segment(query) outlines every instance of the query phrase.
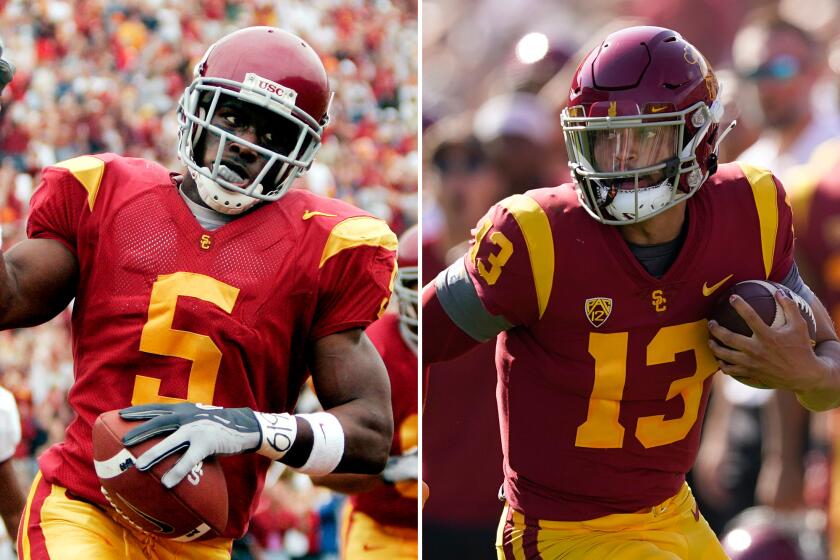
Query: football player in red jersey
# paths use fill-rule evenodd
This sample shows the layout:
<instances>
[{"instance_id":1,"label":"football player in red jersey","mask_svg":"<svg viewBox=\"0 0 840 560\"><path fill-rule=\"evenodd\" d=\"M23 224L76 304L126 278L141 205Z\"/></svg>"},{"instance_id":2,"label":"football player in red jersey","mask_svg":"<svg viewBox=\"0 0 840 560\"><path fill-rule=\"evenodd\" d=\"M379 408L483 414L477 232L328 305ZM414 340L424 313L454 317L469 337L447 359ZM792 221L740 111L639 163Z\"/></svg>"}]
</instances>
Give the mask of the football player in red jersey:
<instances>
[{"instance_id":1,"label":"football player in red jersey","mask_svg":"<svg viewBox=\"0 0 840 560\"><path fill-rule=\"evenodd\" d=\"M365 331L382 357L391 380L392 402L395 430L388 463L381 475L361 475L333 474L321 477L313 477L316 483L340 492L351 494L343 514L341 533L341 558L345 560L366 559L380 560L418 559L417 528L418 486L418 372L417 351L418 263L419 239L417 226L412 226L400 236L398 252L398 273L394 289L399 307L399 313L388 312Z\"/></svg>"},{"instance_id":2,"label":"football player in red jersey","mask_svg":"<svg viewBox=\"0 0 840 560\"><path fill-rule=\"evenodd\" d=\"M715 559L726 556L697 508L684 479L695 458L711 377L717 370L793 391L807 407L830 408L840 400L840 347L826 311L802 281L793 262L791 214L783 188L770 172L744 163L717 164L717 148L723 136L717 78L705 58L675 31L654 27L632 27L612 33L582 61L575 73L562 122L575 184L531 191L501 200L479 221L471 250L423 289L424 359L431 362L449 358L497 335L498 402L504 454L504 496L507 502L496 542L499 558L623 558ZM788 322L772 330L740 298L732 303L756 333L750 338L737 335L705 319L720 290L739 281L757 278L782 282L811 301L818 323L816 347L812 349L805 325L791 299L778 297ZM710 341L710 334L727 346Z\"/></svg>"},{"instance_id":3,"label":"football player in red jersey","mask_svg":"<svg viewBox=\"0 0 840 560\"><path fill-rule=\"evenodd\" d=\"M381 471L387 459L392 433L388 377L381 359L362 330L385 310L396 269L397 240L386 224L347 204L288 187L311 164L325 126L331 94L319 56L300 37L272 27L251 27L229 34L208 48L178 106L180 157L188 172L180 176L150 161L107 154L83 156L46 168L31 205L27 239L7 252L0 281L0 327L11 328L38 324L57 314L75 297L72 323L75 381L68 399L78 415L67 429L65 441L44 452L24 513L17 544L21 558L119 558L130 557L229 558L231 541L245 532L272 459L310 474ZM220 455L231 502L227 526L221 538L180 542L137 531L123 521L101 494L91 450L91 426L99 414L116 408L139 425L123 439L129 446L158 434L170 435L138 458L136 466L143 471L170 454L186 450L161 483L172 488L205 456ZM325 412L307 415L291 414L309 370Z\"/></svg>"}]
</instances>

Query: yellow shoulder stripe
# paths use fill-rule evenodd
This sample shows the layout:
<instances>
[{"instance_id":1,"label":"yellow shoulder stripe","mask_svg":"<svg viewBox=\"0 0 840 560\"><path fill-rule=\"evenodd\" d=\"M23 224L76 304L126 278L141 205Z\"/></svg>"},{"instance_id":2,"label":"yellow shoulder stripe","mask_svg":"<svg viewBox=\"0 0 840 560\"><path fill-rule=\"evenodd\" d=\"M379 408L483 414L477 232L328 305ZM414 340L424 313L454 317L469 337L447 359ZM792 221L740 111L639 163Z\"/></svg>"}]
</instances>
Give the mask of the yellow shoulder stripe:
<instances>
[{"instance_id":1,"label":"yellow shoulder stripe","mask_svg":"<svg viewBox=\"0 0 840 560\"><path fill-rule=\"evenodd\" d=\"M60 162L54 165L54 167L65 168L78 180L88 193L88 201L91 212L92 211L104 172L105 162L93 156L85 155Z\"/></svg>"},{"instance_id":2,"label":"yellow shoulder stripe","mask_svg":"<svg viewBox=\"0 0 840 560\"><path fill-rule=\"evenodd\" d=\"M773 263L779 217L777 202L777 193L776 186L770 171L744 162L738 162L751 187L758 214L763 262L765 271L765 278L769 278Z\"/></svg>"},{"instance_id":3,"label":"yellow shoulder stripe","mask_svg":"<svg viewBox=\"0 0 840 560\"><path fill-rule=\"evenodd\" d=\"M539 309L540 319L545 312L551 294L554 277L554 249L552 233L548 218L544 211L534 199L522 194L517 194L502 200L499 204L511 213L522 231L527 247L533 275Z\"/></svg>"},{"instance_id":4,"label":"yellow shoulder stripe","mask_svg":"<svg viewBox=\"0 0 840 560\"><path fill-rule=\"evenodd\" d=\"M398 244L396 235L390 230L385 222L379 219L365 216L346 218L334 226L325 245L320 261L319 268L323 267L326 261L344 250L363 245L372 246L379 246L395 252Z\"/></svg>"}]
</instances>

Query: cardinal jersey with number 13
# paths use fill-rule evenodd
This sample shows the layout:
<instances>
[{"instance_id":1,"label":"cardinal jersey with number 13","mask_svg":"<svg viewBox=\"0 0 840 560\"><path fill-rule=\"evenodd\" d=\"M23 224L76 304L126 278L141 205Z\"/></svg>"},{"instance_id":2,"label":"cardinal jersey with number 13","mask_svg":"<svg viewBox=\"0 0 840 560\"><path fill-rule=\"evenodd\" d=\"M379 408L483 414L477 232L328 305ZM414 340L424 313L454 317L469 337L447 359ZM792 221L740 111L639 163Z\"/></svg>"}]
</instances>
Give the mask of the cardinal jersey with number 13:
<instances>
[{"instance_id":1,"label":"cardinal jersey with number 13","mask_svg":"<svg viewBox=\"0 0 840 560\"><path fill-rule=\"evenodd\" d=\"M708 344L707 320L711 304L724 288L744 279L782 280L792 265L793 236L790 208L783 189L769 172L740 163L724 164L687 203L688 232L678 257L662 278L651 277L636 259L616 227L599 224L584 212L571 185L532 191L500 201L479 223L465 265L485 309L514 325L499 336L496 357L499 378L498 401L504 453L505 495L514 509L540 519L576 521L652 507L677 493L694 461L712 374L718 370Z\"/></svg>"},{"instance_id":2,"label":"cardinal jersey with number 13","mask_svg":"<svg viewBox=\"0 0 840 560\"><path fill-rule=\"evenodd\" d=\"M386 307L395 272L396 238L384 223L344 203L292 188L279 202L268 203L212 232L202 229L182 199L169 171L148 161L107 154L77 158L46 169L32 201L28 236L58 240L77 256L80 270L72 323L75 382L68 399L78 415L67 429L65 441L49 449L39 461L45 479L87 500L105 505L93 467L90 427L101 412L149 402L192 402L276 412L292 411L306 376L305 356L317 338L351 328L368 326ZM269 460L255 453L220 458L232 502L225 537L240 537L257 502Z\"/></svg>"}]
</instances>

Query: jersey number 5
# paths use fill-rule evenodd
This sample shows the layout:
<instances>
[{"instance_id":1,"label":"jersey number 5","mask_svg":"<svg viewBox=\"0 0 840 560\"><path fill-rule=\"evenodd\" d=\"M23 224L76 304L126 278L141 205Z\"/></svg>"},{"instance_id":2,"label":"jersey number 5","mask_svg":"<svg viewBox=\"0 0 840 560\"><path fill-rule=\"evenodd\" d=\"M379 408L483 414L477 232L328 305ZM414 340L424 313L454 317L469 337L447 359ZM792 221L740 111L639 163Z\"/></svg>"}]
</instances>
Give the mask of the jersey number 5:
<instances>
[{"instance_id":1,"label":"jersey number 5","mask_svg":"<svg viewBox=\"0 0 840 560\"><path fill-rule=\"evenodd\" d=\"M188 402L212 404L222 353L210 337L192 332L173 329L172 325L179 296L188 296L212 303L230 314L239 294L239 289L205 275L185 272L177 272L173 274L159 276L152 288L147 321L142 331L139 349L143 352L186 359L192 362L189 377L186 399L160 395L160 379L137 374L132 397L132 405L151 403L173 403Z\"/></svg>"},{"instance_id":2,"label":"jersey number 5","mask_svg":"<svg viewBox=\"0 0 840 560\"><path fill-rule=\"evenodd\" d=\"M671 382L665 401L679 397L683 400L684 411L681 417L666 420L663 415L641 417L637 420L635 438L646 448L670 444L685 439L697 420L703 391L704 381L718 369L717 363L707 344L708 334L705 319L697 322L662 327L647 346L647 366L674 362L677 352L692 351L695 357L695 369L693 375ZM626 376L629 332L611 333L591 333L589 341L589 352L595 360L595 376L593 389L590 398L586 421L578 426L575 445L579 447L598 448L622 448L626 428L618 421Z\"/></svg>"}]
</instances>

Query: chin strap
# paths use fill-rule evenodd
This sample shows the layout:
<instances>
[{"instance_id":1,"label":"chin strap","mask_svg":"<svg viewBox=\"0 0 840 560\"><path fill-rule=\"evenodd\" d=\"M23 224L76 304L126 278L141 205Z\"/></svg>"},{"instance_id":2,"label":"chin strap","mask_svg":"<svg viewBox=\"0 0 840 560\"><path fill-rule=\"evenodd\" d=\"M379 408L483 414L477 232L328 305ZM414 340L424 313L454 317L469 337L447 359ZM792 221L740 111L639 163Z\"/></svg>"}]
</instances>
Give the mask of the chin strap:
<instances>
[{"instance_id":1,"label":"chin strap","mask_svg":"<svg viewBox=\"0 0 840 560\"><path fill-rule=\"evenodd\" d=\"M190 169L190 174L196 182L197 191L201 199L212 209L220 213L230 215L237 215L242 213L249 209L259 202L259 199L245 194L233 192L221 186L211 179L202 174ZM262 185L259 183L253 191L258 194L262 193ZM204 169L209 174L210 170L205 167Z\"/></svg>"},{"instance_id":2,"label":"chin strap","mask_svg":"<svg viewBox=\"0 0 840 560\"><path fill-rule=\"evenodd\" d=\"M722 132L715 141L712 152L710 154L707 160L707 178L715 174L717 170L719 162L719 158L718 155L720 146L724 138L733 130L737 123L734 119Z\"/></svg>"},{"instance_id":3,"label":"chin strap","mask_svg":"<svg viewBox=\"0 0 840 560\"><path fill-rule=\"evenodd\" d=\"M720 146L724 138L736 127L737 121L733 120L722 132L718 137L715 143L713 151L714 154L717 154L719 150L719 146Z\"/></svg>"}]
</instances>

